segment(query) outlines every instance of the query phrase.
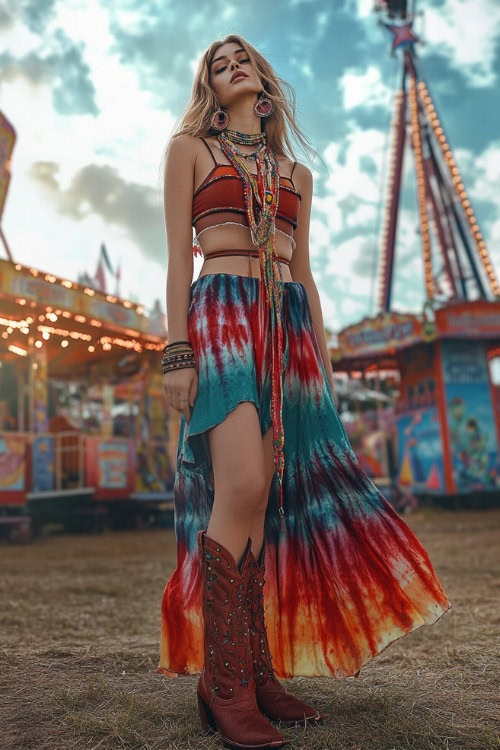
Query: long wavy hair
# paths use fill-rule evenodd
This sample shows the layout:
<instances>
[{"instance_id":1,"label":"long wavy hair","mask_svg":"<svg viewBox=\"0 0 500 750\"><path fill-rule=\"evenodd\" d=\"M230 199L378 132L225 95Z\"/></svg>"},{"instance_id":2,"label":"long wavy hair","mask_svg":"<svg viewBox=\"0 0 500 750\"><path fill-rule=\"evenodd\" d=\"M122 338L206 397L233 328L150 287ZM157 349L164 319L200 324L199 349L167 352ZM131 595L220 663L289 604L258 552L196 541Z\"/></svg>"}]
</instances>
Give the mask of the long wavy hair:
<instances>
[{"instance_id":1,"label":"long wavy hair","mask_svg":"<svg viewBox=\"0 0 500 750\"><path fill-rule=\"evenodd\" d=\"M237 43L246 51L256 70L265 94L272 100L274 107L271 115L262 119L262 128L267 133L268 141L276 156L284 156L296 160L289 136L288 128L292 131L305 150L311 155L319 156L298 127L296 119L296 97L294 88L286 81L278 76L268 61L249 43L240 35L230 34L223 39L214 41L201 57L193 83L190 101L181 115L171 138L184 134L190 134L194 136L212 136L218 133L211 127L211 119L219 104L211 84L210 63L217 49L225 43ZM162 162L165 160L170 140L164 151Z\"/></svg>"}]
</instances>

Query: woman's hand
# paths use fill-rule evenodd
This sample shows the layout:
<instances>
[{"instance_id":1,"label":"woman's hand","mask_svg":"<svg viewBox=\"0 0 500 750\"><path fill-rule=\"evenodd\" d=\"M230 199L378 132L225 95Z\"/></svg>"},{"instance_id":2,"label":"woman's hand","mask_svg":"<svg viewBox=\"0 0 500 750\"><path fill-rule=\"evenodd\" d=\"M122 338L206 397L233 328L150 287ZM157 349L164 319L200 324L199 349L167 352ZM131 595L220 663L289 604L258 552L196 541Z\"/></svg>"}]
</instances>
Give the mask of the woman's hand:
<instances>
[{"instance_id":1,"label":"woman's hand","mask_svg":"<svg viewBox=\"0 0 500 750\"><path fill-rule=\"evenodd\" d=\"M194 407L198 385L198 377L196 369L193 366L176 370L172 370L164 374L163 383L167 404L183 414L188 425L191 417L190 407Z\"/></svg>"}]
</instances>

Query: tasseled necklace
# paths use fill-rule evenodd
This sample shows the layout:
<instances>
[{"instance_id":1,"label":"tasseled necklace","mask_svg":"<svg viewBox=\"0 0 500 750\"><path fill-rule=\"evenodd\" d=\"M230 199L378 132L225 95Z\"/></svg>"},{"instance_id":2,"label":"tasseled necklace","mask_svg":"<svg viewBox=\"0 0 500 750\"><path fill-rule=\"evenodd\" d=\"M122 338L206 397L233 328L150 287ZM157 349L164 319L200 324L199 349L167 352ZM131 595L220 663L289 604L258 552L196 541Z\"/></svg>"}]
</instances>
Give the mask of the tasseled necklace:
<instances>
[{"instance_id":1,"label":"tasseled necklace","mask_svg":"<svg viewBox=\"0 0 500 750\"><path fill-rule=\"evenodd\" d=\"M284 532L283 486L284 458L284 432L282 415L283 407L283 377L284 365L283 334L281 319L284 286L280 267L275 250L275 220L279 199L279 165L265 133L247 134L225 128L217 137L222 150L238 172L243 182L245 206L253 244L259 249L260 273L259 315L262 322L264 319L262 306L266 301L270 309L272 365L271 374L271 414L273 430L274 462L278 475L280 489L279 498L280 530ZM241 151L236 144L249 145L258 145L256 150L248 154ZM257 171L256 175L251 173L246 163L248 159L255 159ZM259 209L259 217L255 216L252 196L254 196Z\"/></svg>"}]
</instances>

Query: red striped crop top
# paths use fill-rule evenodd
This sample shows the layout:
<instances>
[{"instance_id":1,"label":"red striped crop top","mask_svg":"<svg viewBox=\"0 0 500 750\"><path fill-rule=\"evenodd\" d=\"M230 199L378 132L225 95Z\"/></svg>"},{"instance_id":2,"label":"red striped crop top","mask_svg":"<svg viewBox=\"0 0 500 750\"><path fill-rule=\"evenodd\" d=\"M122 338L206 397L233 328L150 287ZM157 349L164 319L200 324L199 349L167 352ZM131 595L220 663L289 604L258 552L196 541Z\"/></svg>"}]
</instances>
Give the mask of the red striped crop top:
<instances>
[{"instance_id":1,"label":"red striped crop top","mask_svg":"<svg viewBox=\"0 0 500 750\"><path fill-rule=\"evenodd\" d=\"M224 164L216 161L212 150L204 138L201 138L212 155L214 166L194 193L193 198L192 225L196 230L194 252L196 252L196 246L199 236L206 230L229 223L239 224L248 227L248 222L244 200L243 182L233 164ZM296 229L301 197L300 193L296 191L292 178L296 162L294 163L290 177L280 177L279 200L275 223L277 231L290 237L294 247L293 230ZM288 186L285 181L289 182L292 187Z\"/></svg>"}]
</instances>

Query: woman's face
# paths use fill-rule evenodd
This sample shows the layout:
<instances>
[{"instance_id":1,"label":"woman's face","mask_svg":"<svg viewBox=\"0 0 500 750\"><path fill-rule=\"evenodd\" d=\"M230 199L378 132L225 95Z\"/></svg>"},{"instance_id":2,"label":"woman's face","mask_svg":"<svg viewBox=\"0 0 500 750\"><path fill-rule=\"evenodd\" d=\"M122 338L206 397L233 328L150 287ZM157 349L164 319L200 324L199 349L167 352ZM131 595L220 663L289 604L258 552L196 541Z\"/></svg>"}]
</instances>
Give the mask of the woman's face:
<instances>
[{"instance_id":1,"label":"woman's face","mask_svg":"<svg viewBox=\"0 0 500 750\"><path fill-rule=\"evenodd\" d=\"M226 108L240 95L252 93L256 95L263 89L249 55L238 43L232 42L220 46L214 52L210 66L210 80L220 106Z\"/></svg>"}]
</instances>

